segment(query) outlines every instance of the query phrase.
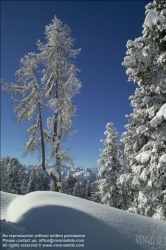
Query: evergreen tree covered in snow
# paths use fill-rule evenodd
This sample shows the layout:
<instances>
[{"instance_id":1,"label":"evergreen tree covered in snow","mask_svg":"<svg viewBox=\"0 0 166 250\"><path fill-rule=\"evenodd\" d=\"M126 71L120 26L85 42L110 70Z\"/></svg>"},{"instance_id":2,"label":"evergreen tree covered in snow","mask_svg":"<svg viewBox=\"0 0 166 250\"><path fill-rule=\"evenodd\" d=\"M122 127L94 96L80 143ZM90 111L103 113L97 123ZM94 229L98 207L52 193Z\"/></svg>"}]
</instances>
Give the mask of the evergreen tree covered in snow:
<instances>
[{"instance_id":1,"label":"evergreen tree covered in snow","mask_svg":"<svg viewBox=\"0 0 166 250\"><path fill-rule=\"evenodd\" d=\"M28 186L27 190L28 192L29 194L29 192L38 191L50 190L49 182L50 184L49 177L47 175L42 173L40 168L39 166L35 166L30 169L30 170Z\"/></svg>"},{"instance_id":2,"label":"evergreen tree covered in snow","mask_svg":"<svg viewBox=\"0 0 166 250\"><path fill-rule=\"evenodd\" d=\"M101 203L100 192L99 187L101 180L96 180L98 181L91 182L90 185L90 194L88 198L88 200L95 201L93 202Z\"/></svg>"},{"instance_id":3,"label":"evergreen tree covered in snow","mask_svg":"<svg viewBox=\"0 0 166 250\"><path fill-rule=\"evenodd\" d=\"M30 171L27 172L25 168L24 173L24 177L22 181L22 194L24 195L28 193L28 187L29 179Z\"/></svg>"},{"instance_id":4,"label":"evergreen tree covered in snow","mask_svg":"<svg viewBox=\"0 0 166 250\"><path fill-rule=\"evenodd\" d=\"M91 195L91 188L90 181L87 181L86 185L85 186L85 199L88 199Z\"/></svg>"},{"instance_id":5,"label":"evergreen tree covered in snow","mask_svg":"<svg viewBox=\"0 0 166 250\"><path fill-rule=\"evenodd\" d=\"M143 26L143 36L138 38L133 41L129 40L127 43L127 55L124 59L123 65L127 68L126 72L129 76L128 80L138 84L134 95L130 97L133 113L127 116L130 123L125 126L127 130L122 136L122 141L125 145L124 152L125 156L128 160L129 165L127 174L122 176L121 180L121 184L129 187L127 188L134 191L133 201L130 205L129 211L156 218L162 219L166 219L166 133L166 124L165 115L161 110L163 111L166 100L166 4L165 0L157 0L146 6L146 17Z\"/></svg>"},{"instance_id":6,"label":"evergreen tree covered in snow","mask_svg":"<svg viewBox=\"0 0 166 250\"><path fill-rule=\"evenodd\" d=\"M9 157L5 157L1 162L1 169L2 173L1 178L1 190L7 192L17 194L22 194L22 188L23 188L22 184L24 177L25 171L23 165L19 162L17 158L13 158L8 156Z\"/></svg>"},{"instance_id":7,"label":"evergreen tree covered in snow","mask_svg":"<svg viewBox=\"0 0 166 250\"><path fill-rule=\"evenodd\" d=\"M117 180L117 186L119 187L120 191L121 209L126 210L128 210L130 206L132 201L133 201L134 189L129 185L129 181L130 181L128 177L129 173L131 173L131 170L128 161L127 155L125 151L125 146L123 142L121 142L123 141L119 142L118 156L118 159L122 160L121 161L121 166L122 164L121 171L119 178Z\"/></svg>"},{"instance_id":8,"label":"evergreen tree covered in snow","mask_svg":"<svg viewBox=\"0 0 166 250\"><path fill-rule=\"evenodd\" d=\"M66 161L73 165L72 158L68 155L66 150L62 146L61 142L63 138L72 134L70 130L73 123L73 119L76 108L72 103L72 99L79 91L81 84L76 77L76 72L79 71L76 67L74 62L72 62L72 58L75 58L80 51L80 49L75 50L72 48L75 40L70 37L71 31L69 27L61 22L58 18L54 17L51 24L46 27L45 31L47 43L43 45L38 39L38 48L40 51L39 57L44 66L42 82L43 82L45 95L48 99L48 104L49 108L53 111L53 116L47 119L47 127L51 130L52 134L52 144L50 158L56 158L56 167L58 176L51 173L54 183L54 190L59 192L60 188L62 167L62 162Z\"/></svg>"},{"instance_id":9,"label":"evergreen tree covered in snow","mask_svg":"<svg viewBox=\"0 0 166 250\"><path fill-rule=\"evenodd\" d=\"M75 183L74 189L73 191L73 195L84 199L88 199L87 184L88 183L84 180L83 179L80 183L79 181Z\"/></svg>"},{"instance_id":10,"label":"evergreen tree covered in snow","mask_svg":"<svg viewBox=\"0 0 166 250\"><path fill-rule=\"evenodd\" d=\"M62 190L60 190L64 193L72 195L74 190L75 184L77 181L77 179L71 175L69 175L66 180L65 179L62 183Z\"/></svg>"},{"instance_id":11,"label":"evergreen tree covered in snow","mask_svg":"<svg viewBox=\"0 0 166 250\"><path fill-rule=\"evenodd\" d=\"M6 191L6 169L5 158L3 158L0 162L0 176L1 180L0 181L0 191Z\"/></svg>"},{"instance_id":12,"label":"evergreen tree covered in snow","mask_svg":"<svg viewBox=\"0 0 166 250\"><path fill-rule=\"evenodd\" d=\"M117 185L117 180L120 175L121 170L121 166L119 161L117 157L118 157L118 143L117 139L119 135L115 128L114 127L113 123L107 123L106 129L107 129L104 134L107 136L105 140L101 140L105 147L105 149L101 149L101 159L97 163L104 166L100 169L99 174L100 176L104 176L107 177L103 180L102 180L99 189L100 187L101 203L109 205L113 207L120 208L121 208L120 195L120 191Z\"/></svg>"},{"instance_id":13,"label":"evergreen tree covered in snow","mask_svg":"<svg viewBox=\"0 0 166 250\"><path fill-rule=\"evenodd\" d=\"M42 186L42 190L49 191L50 189L50 180L49 176L45 173L43 173L41 174Z\"/></svg>"},{"instance_id":14,"label":"evergreen tree covered in snow","mask_svg":"<svg viewBox=\"0 0 166 250\"><path fill-rule=\"evenodd\" d=\"M82 198L87 199L88 198L87 195L87 182L84 180L83 179L80 183L79 193L79 197Z\"/></svg>"},{"instance_id":15,"label":"evergreen tree covered in snow","mask_svg":"<svg viewBox=\"0 0 166 250\"><path fill-rule=\"evenodd\" d=\"M74 187L73 194L75 196L80 197L80 182L76 182Z\"/></svg>"},{"instance_id":16,"label":"evergreen tree covered in snow","mask_svg":"<svg viewBox=\"0 0 166 250\"><path fill-rule=\"evenodd\" d=\"M37 167L34 167L30 169L29 178L28 187L27 189L28 193L34 191L38 191L40 186L39 182L38 175Z\"/></svg>"}]
</instances>

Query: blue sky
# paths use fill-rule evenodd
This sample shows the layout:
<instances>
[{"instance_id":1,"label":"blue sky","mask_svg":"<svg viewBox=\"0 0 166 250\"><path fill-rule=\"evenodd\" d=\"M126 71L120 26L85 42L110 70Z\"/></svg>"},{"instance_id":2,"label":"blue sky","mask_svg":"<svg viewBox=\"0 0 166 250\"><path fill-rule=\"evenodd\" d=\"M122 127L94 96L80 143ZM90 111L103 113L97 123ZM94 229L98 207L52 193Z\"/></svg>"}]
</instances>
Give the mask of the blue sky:
<instances>
[{"instance_id":1,"label":"blue sky","mask_svg":"<svg viewBox=\"0 0 166 250\"><path fill-rule=\"evenodd\" d=\"M29 52L37 52L37 48L36 43L38 38L45 43L44 34L45 26L49 24L55 15L64 23L68 25L72 30L71 37L76 38L74 48L81 48L82 50L76 61L77 67L82 70L77 76L82 83L81 93L74 98L74 103L77 107L77 112L74 121L74 128L78 131L72 138L65 141L67 147L71 147L70 154L75 156L75 166L92 167L97 167L97 161L100 157L100 153L99 149L104 147L99 139L105 139L104 133L107 122L113 122L116 128L120 134L125 131L124 127L128 122L124 115L132 113L132 109L129 105L129 96L134 94L134 91L137 85L127 81L126 69L121 65L126 54L126 44L129 39L133 40L138 37L142 36L142 27L145 17L145 5L151 1L1 1L1 78L5 79L8 83L15 82L15 72L19 67L20 59ZM30 155L22 158L22 150L25 146L26 138L25 133L28 123L17 124L14 118L10 96L1 91L1 157L8 156L17 157L22 164L34 164L39 163L38 154Z\"/></svg>"}]
</instances>

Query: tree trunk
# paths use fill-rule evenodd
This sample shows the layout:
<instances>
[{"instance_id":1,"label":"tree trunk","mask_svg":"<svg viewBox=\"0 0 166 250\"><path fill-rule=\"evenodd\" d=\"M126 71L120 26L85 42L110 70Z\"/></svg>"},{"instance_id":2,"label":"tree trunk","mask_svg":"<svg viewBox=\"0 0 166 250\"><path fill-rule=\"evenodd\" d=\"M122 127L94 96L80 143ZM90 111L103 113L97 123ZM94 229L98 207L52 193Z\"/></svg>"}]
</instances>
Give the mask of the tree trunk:
<instances>
[{"instance_id":1,"label":"tree trunk","mask_svg":"<svg viewBox=\"0 0 166 250\"><path fill-rule=\"evenodd\" d=\"M54 130L53 139L53 143L55 142L55 138L58 137L59 141L57 144L56 151L56 164L57 172L59 176L58 180L52 173L51 175L53 179L55 191L59 192L60 190L60 186L57 185L58 182L61 183L61 161L59 156L59 152L60 146L61 135L58 136L58 117L59 111L56 111L54 114ZM59 99L58 82L57 80L56 82L56 97L57 101Z\"/></svg>"},{"instance_id":2,"label":"tree trunk","mask_svg":"<svg viewBox=\"0 0 166 250\"><path fill-rule=\"evenodd\" d=\"M60 190L60 186L57 185L58 182L61 182L61 163L59 155L60 143L60 142L57 143L56 152L56 164L57 172L59 176L58 180L51 172L51 176L54 184L53 186L53 190L59 192ZM58 112L57 112L55 113L54 114L54 120L55 118L54 127L53 142L54 144L55 142L55 137L56 137L58 133L57 134L58 130ZM61 139L59 138L58 138L59 140Z\"/></svg>"},{"instance_id":3,"label":"tree trunk","mask_svg":"<svg viewBox=\"0 0 166 250\"><path fill-rule=\"evenodd\" d=\"M46 174L48 175L46 171L45 162L45 145L43 131L42 115L42 112L40 104L39 105L39 121L40 129L41 137L41 141L42 157L42 167L44 171L45 169ZM51 173L50 177L51 175L53 182L53 188L52 186L53 191L59 192L60 187L57 184L57 182L60 180L56 180L58 179ZM55 131L55 129L57 127L57 123L55 128L55 126L54 126L54 134L55 136L53 137L53 141L55 141L55 137L57 132L55 134L55 132L56 131L58 130L56 129ZM57 156L56 158L56 165L57 163Z\"/></svg>"},{"instance_id":4,"label":"tree trunk","mask_svg":"<svg viewBox=\"0 0 166 250\"><path fill-rule=\"evenodd\" d=\"M56 177L51 173L50 175L52 178L53 183L52 190L53 191L59 192L60 190L60 188L57 184L58 181Z\"/></svg>"},{"instance_id":5,"label":"tree trunk","mask_svg":"<svg viewBox=\"0 0 166 250\"><path fill-rule=\"evenodd\" d=\"M47 173L46 171L45 162L45 145L43 131L42 115L42 110L40 104L39 105L39 122L41 137L41 144L42 158L42 166L43 170Z\"/></svg>"}]
</instances>

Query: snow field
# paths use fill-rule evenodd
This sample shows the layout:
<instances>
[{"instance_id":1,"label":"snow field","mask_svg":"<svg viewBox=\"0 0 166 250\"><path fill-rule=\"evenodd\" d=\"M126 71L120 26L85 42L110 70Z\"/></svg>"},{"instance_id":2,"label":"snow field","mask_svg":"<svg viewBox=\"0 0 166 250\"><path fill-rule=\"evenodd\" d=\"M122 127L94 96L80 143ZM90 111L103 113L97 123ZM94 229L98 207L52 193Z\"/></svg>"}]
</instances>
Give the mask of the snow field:
<instances>
[{"instance_id":1,"label":"snow field","mask_svg":"<svg viewBox=\"0 0 166 250\"><path fill-rule=\"evenodd\" d=\"M110 207L76 197L60 193L49 191L37 191L23 195L15 195L3 192L1 192L2 202L1 210L3 215L2 219L12 222L16 224L2 222L2 233L7 231L11 232L11 227L18 225L17 229L19 229L20 234L21 226L24 233L26 228L30 235L31 234L53 235L57 234L62 235L85 235L84 247L78 249L95 250L108 250L112 249L121 250L131 250L152 249L152 244L139 244L139 235L150 235L154 234L162 235L166 235L166 223L163 221L145 217ZM166 243L162 241L162 245L155 245L153 249L164 250L166 247ZM13 234L17 227L14 227L12 234ZM65 249L73 249L70 247L65 247ZM6 213L3 211L7 208ZM4 226L8 223L8 227ZM52 248L44 248L48 250ZM27 249L34 249L32 248L26 248ZM18 230L16 232L17 235Z\"/></svg>"}]
</instances>

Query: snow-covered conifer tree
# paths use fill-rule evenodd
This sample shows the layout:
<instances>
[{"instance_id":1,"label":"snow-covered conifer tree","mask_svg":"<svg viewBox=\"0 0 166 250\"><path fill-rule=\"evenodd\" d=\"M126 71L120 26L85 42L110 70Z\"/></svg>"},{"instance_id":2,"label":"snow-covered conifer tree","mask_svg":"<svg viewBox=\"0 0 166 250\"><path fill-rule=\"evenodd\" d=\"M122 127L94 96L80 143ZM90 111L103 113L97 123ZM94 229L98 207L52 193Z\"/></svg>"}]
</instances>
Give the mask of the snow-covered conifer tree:
<instances>
[{"instance_id":1,"label":"snow-covered conifer tree","mask_svg":"<svg viewBox=\"0 0 166 250\"><path fill-rule=\"evenodd\" d=\"M0 179L1 177L0 182L0 190L2 191L6 191L7 187L6 186L6 169L5 158L3 158L0 162Z\"/></svg>"},{"instance_id":2,"label":"snow-covered conifer tree","mask_svg":"<svg viewBox=\"0 0 166 250\"><path fill-rule=\"evenodd\" d=\"M124 59L123 65L127 68L126 72L129 76L128 80L138 84L134 95L130 97L133 113L127 116L130 123L126 126L127 132L123 133L122 140L125 146L124 151L129 164L128 173L123 179L122 184L127 185L129 188L134 190L134 194L133 201L130 205L129 211L156 218L162 219L166 219L166 198L165 194L166 184L166 122L162 114L159 120L160 112L156 119L156 116L166 102L166 4L165 0L156 0L146 6L146 17L143 26L143 36L138 38L133 41L129 40L127 43L127 55Z\"/></svg>"},{"instance_id":3,"label":"snow-covered conifer tree","mask_svg":"<svg viewBox=\"0 0 166 250\"><path fill-rule=\"evenodd\" d=\"M71 175L69 175L66 180L63 181L62 190L60 190L64 193L72 195L74 190L75 184L77 181L77 179Z\"/></svg>"},{"instance_id":4,"label":"snow-covered conifer tree","mask_svg":"<svg viewBox=\"0 0 166 250\"><path fill-rule=\"evenodd\" d=\"M27 189L28 193L31 192L35 191L39 191L40 189L40 185L38 175L37 166L35 166L30 169L29 178L28 187Z\"/></svg>"},{"instance_id":5,"label":"snow-covered conifer tree","mask_svg":"<svg viewBox=\"0 0 166 250\"><path fill-rule=\"evenodd\" d=\"M42 186L42 190L45 191L49 191L50 189L50 180L49 176L45 173L42 173L40 179L41 177Z\"/></svg>"},{"instance_id":6,"label":"snow-covered conifer tree","mask_svg":"<svg viewBox=\"0 0 166 250\"><path fill-rule=\"evenodd\" d=\"M42 173L40 168L41 167L37 165L37 166L32 167L30 170L28 186L28 192L38 191L40 190L42 191L46 190L50 190L49 183L49 177L45 174Z\"/></svg>"},{"instance_id":7,"label":"snow-covered conifer tree","mask_svg":"<svg viewBox=\"0 0 166 250\"><path fill-rule=\"evenodd\" d=\"M18 98L17 100L12 98L15 104L14 111L16 114L16 118L18 122L22 122L22 121L26 120L33 123L27 131L30 136L26 144L23 156L30 152L34 152L35 150L40 148L42 159L42 166L44 170L46 170L45 163L45 144L44 139L49 140L49 134L43 127L42 115L43 109L42 90L37 81L36 75L38 68L39 61L38 60L38 56L34 53L28 53L25 57L20 60L21 65L20 69L16 71L16 75L18 84L12 84L10 85L4 82L3 82L3 88L7 93L16 94Z\"/></svg>"},{"instance_id":8,"label":"snow-covered conifer tree","mask_svg":"<svg viewBox=\"0 0 166 250\"><path fill-rule=\"evenodd\" d=\"M79 91L81 84L76 77L76 73L79 71L72 60L72 58L76 58L80 51L80 49L73 49L74 41L70 36L71 31L69 27L61 22L58 18L54 17L51 24L47 26L45 32L47 41L45 45L38 40L37 44L40 52L38 54L32 53L27 54L21 61L21 68L16 73L19 84L13 84L9 85L2 80L3 88L6 92L22 96L17 100L13 99L15 103L14 112L15 110L17 120L21 122L26 119L32 123L31 127L27 131L30 136L24 151L24 155L30 152L33 152L40 147L40 151L42 158L42 166L45 171L49 173L53 180L53 191L60 191L61 179L61 168L62 162L67 161L74 167L73 159L68 154L66 148L62 145L62 141L66 136L70 136L73 134L70 130L73 124L73 119L76 109L76 108L73 104L72 99ZM53 170L52 172L47 168L45 150L46 141L51 145L51 149L49 159L56 159L56 167L57 171ZM50 132L46 131L44 128L42 118L43 108L46 107L52 109L53 116L47 119L47 126ZM38 85L36 74L39 70L42 75L41 81ZM47 104L43 104L43 97L47 98Z\"/></svg>"},{"instance_id":9,"label":"snow-covered conifer tree","mask_svg":"<svg viewBox=\"0 0 166 250\"><path fill-rule=\"evenodd\" d=\"M121 165L118 159L117 155L118 147L118 143L117 138L120 136L114 127L113 123L107 123L106 128L107 130L103 133L107 136L105 140L101 140L105 147L105 149L101 149L101 159L97 163L104 166L100 169L99 174L101 176L105 176L105 178L101 183L99 189L100 189L101 201L104 205L105 204L109 205L113 207L119 208L121 207L120 198L120 191L117 185L117 180L120 175L121 171Z\"/></svg>"},{"instance_id":10,"label":"snow-covered conifer tree","mask_svg":"<svg viewBox=\"0 0 166 250\"><path fill-rule=\"evenodd\" d=\"M118 159L122 160L121 161L121 172L119 177L117 180L117 186L119 187L120 191L121 209L126 210L130 207L130 205L133 200L133 194L134 190L132 189L130 185L128 185L129 179L128 177L130 172L131 172L130 169L128 162L128 159L125 150L125 146L123 142L121 140L119 143L118 155Z\"/></svg>"},{"instance_id":11,"label":"snow-covered conifer tree","mask_svg":"<svg viewBox=\"0 0 166 250\"><path fill-rule=\"evenodd\" d=\"M99 190L100 192L99 188L100 182L102 180L96 180L98 181L91 182L90 185L90 197L88 197L89 200L99 203L101 203L100 193Z\"/></svg>"},{"instance_id":12,"label":"snow-covered conifer tree","mask_svg":"<svg viewBox=\"0 0 166 250\"><path fill-rule=\"evenodd\" d=\"M85 186L85 199L88 199L91 195L91 191L90 186L91 188L90 183L90 181L88 180Z\"/></svg>"},{"instance_id":13,"label":"snow-covered conifer tree","mask_svg":"<svg viewBox=\"0 0 166 250\"><path fill-rule=\"evenodd\" d=\"M3 174L5 182L3 186L2 192L3 191L16 194L22 194L22 185L24 177L24 170L23 165L19 162L17 158L13 158L8 156L9 157L5 157L2 161L3 169L4 173Z\"/></svg>"},{"instance_id":14,"label":"snow-covered conifer tree","mask_svg":"<svg viewBox=\"0 0 166 250\"><path fill-rule=\"evenodd\" d=\"M24 195L28 193L28 186L30 174L29 170L28 173L25 168L23 172L22 188L22 194Z\"/></svg>"},{"instance_id":15,"label":"snow-covered conifer tree","mask_svg":"<svg viewBox=\"0 0 166 250\"><path fill-rule=\"evenodd\" d=\"M73 122L73 118L76 108L72 103L72 99L79 91L81 84L76 77L76 73L78 70L75 65L75 64L71 59L76 57L76 56L80 51L80 49L75 50L72 48L75 40L70 37L71 30L68 26L63 24L57 17L54 17L51 24L47 26L45 31L47 43L43 45L38 39L38 48L40 51L40 59L44 66L42 82L43 82L45 95L48 99L48 103L49 107L53 112L53 116L47 119L47 126L51 129L52 133L52 147L51 151L50 158L56 158L56 166L58 177L54 175L54 172L51 173L54 183L54 191L60 191L61 175L61 167L62 161L67 161L72 164L73 164L71 157L68 156L66 151L62 147L61 142L63 138L71 134L69 132Z\"/></svg>"},{"instance_id":16,"label":"snow-covered conifer tree","mask_svg":"<svg viewBox=\"0 0 166 250\"><path fill-rule=\"evenodd\" d=\"M86 180L82 180L80 183L79 196L81 198L87 199L87 184Z\"/></svg>"},{"instance_id":17,"label":"snow-covered conifer tree","mask_svg":"<svg viewBox=\"0 0 166 250\"><path fill-rule=\"evenodd\" d=\"M79 181L75 183L75 186L73 191L73 195L79 197L80 197L81 190L81 186Z\"/></svg>"}]
</instances>

